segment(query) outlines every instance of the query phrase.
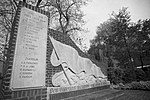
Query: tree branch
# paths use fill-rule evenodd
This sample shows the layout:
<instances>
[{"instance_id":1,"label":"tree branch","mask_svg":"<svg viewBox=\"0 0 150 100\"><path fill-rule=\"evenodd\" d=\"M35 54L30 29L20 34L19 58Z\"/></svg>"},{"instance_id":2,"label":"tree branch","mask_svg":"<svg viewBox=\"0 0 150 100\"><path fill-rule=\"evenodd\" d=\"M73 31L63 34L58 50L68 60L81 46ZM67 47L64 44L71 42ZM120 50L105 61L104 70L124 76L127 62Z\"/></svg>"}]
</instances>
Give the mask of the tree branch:
<instances>
[{"instance_id":1,"label":"tree branch","mask_svg":"<svg viewBox=\"0 0 150 100\"><path fill-rule=\"evenodd\" d=\"M17 2L14 0L10 0L10 1L13 5L16 11L17 7Z\"/></svg>"},{"instance_id":2,"label":"tree branch","mask_svg":"<svg viewBox=\"0 0 150 100\"><path fill-rule=\"evenodd\" d=\"M63 32L64 34L65 32L61 19L62 19L62 17L61 12L60 14L59 12L60 17L59 18L59 22L61 26L61 28Z\"/></svg>"},{"instance_id":3,"label":"tree branch","mask_svg":"<svg viewBox=\"0 0 150 100\"><path fill-rule=\"evenodd\" d=\"M72 4L68 6L66 10L66 15L70 7L74 5L76 2L73 2Z\"/></svg>"},{"instance_id":4,"label":"tree branch","mask_svg":"<svg viewBox=\"0 0 150 100\"><path fill-rule=\"evenodd\" d=\"M80 30L80 28L75 27L77 28L72 28L66 31L66 33L67 33L74 30Z\"/></svg>"},{"instance_id":5,"label":"tree branch","mask_svg":"<svg viewBox=\"0 0 150 100\"><path fill-rule=\"evenodd\" d=\"M9 10L0 10L0 15L9 14L15 14L13 13Z\"/></svg>"},{"instance_id":6,"label":"tree branch","mask_svg":"<svg viewBox=\"0 0 150 100\"><path fill-rule=\"evenodd\" d=\"M7 26L11 29L11 25L12 25L11 21L5 16L7 15L5 15L3 16L6 21Z\"/></svg>"}]
</instances>

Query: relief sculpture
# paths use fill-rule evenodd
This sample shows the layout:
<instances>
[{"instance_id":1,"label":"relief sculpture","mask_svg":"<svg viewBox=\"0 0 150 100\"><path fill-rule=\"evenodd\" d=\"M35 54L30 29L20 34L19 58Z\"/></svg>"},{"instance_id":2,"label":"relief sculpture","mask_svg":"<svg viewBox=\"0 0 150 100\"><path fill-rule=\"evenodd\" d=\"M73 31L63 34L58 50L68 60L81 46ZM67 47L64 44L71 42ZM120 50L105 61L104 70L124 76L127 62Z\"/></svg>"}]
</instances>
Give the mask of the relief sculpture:
<instances>
[{"instance_id":1,"label":"relief sculpture","mask_svg":"<svg viewBox=\"0 0 150 100\"><path fill-rule=\"evenodd\" d=\"M49 37L52 43L54 48L51 55L51 63L52 65L57 67L57 66L61 65L63 69L63 71L59 72L54 74L52 78L52 82L54 86L61 86L59 87L68 86L74 86L90 84L98 83L102 81L106 81L107 79L105 75L102 72L99 66L98 68L90 59L81 57L76 50L72 47L68 45L62 43L56 40L51 37Z\"/></svg>"}]
</instances>

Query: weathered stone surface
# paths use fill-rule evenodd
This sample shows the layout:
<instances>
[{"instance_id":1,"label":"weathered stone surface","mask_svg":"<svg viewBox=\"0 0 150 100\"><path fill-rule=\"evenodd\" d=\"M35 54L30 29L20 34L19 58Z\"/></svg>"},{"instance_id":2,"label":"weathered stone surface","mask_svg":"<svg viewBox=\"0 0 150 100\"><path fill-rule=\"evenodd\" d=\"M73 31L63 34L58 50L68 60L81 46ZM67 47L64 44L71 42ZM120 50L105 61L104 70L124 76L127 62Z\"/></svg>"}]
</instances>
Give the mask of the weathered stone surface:
<instances>
[{"instance_id":1,"label":"weathered stone surface","mask_svg":"<svg viewBox=\"0 0 150 100\"><path fill-rule=\"evenodd\" d=\"M41 86L45 86L45 76L46 70L45 72L46 66L46 54L47 36L48 20L47 16L34 11L23 7L22 9L21 7L21 12L18 30L14 57L11 83L11 89L18 88L34 87Z\"/></svg>"},{"instance_id":2,"label":"weathered stone surface","mask_svg":"<svg viewBox=\"0 0 150 100\"><path fill-rule=\"evenodd\" d=\"M53 66L57 66L56 67L60 65L63 69L64 70L53 75L52 80L54 86L60 86L60 87L64 86L68 86L75 85L75 86L79 85L94 84L104 80L106 81L106 77L102 72L100 68L101 67L96 66L90 59L79 56L78 52L72 47L64 44L56 40L51 37L50 38L50 39L52 43L54 48L53 49L51 56L51 60L50 60Z\"/></svg>"}]
</instances>

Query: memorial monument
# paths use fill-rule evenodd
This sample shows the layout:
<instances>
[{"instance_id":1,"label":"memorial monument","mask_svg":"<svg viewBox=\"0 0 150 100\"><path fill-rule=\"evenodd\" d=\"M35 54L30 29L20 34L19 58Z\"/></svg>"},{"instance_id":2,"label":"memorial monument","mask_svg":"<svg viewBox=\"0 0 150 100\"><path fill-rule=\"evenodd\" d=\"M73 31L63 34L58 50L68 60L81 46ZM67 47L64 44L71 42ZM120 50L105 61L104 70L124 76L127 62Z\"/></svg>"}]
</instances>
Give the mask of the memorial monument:
<instances>
[{"instance_id":1,"label":"memorial monument","mask_svg":"<svg viewBox=\"0 0 150 100\"><path fill-rule=\"evenodd\" d=\"M87 55L83 53L67 35L60 32L49 29L49 13L35 7L22 2L19 3L13 24L12 31L10 38L8 54L9 56L5 69L5 75L2 84L2 91L3 99L10 100L10 99L19 100L17 99L24 100L57 100L80 95L97 91L104 89L109 88L110 83L107 79L106 75L104 75L100 67L90 59Z\"/></svg>"}]
</instances>

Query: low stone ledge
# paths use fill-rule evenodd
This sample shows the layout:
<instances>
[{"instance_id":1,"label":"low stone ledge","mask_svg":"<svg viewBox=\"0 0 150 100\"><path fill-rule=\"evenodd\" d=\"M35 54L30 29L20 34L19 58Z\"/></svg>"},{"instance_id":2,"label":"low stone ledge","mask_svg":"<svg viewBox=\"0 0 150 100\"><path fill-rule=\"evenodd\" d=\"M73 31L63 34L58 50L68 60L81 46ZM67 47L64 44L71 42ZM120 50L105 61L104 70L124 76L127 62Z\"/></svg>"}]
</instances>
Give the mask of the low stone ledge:
<instances>
[{"instance_id":1,"label":"low stone ledge","mask_svg":"<svg viewBox=\"0 0 150 100\"><path fill-rule=\"evenodd\" d=\"M53 94L65 92L74 91L79 90L92 88L101 86L110 85L110 82L109 81L105 81L103 82L102 82L94 84L89 84L77 86L73 86L61 87L47 87L47 93L49 94Z\"/></svg>"},{"instance_id":2,"label":"low stone ledge","mask_svg":"<svg viewBox=\"0 0 150 100\"><path fill-rule=\"evenodd\" d=\"M110 88L110 83L108 80L107 82L103 82L95 84L82 85L78 86L62 87L48 87L47 90L47 98L48 96L47 100L56 100L65 99L71 97L73 97L85 94L94 92L99 91L101 90Z\"/></svg>"}]
</instances>

